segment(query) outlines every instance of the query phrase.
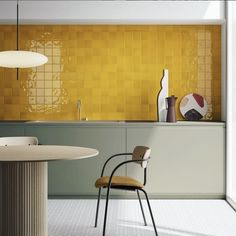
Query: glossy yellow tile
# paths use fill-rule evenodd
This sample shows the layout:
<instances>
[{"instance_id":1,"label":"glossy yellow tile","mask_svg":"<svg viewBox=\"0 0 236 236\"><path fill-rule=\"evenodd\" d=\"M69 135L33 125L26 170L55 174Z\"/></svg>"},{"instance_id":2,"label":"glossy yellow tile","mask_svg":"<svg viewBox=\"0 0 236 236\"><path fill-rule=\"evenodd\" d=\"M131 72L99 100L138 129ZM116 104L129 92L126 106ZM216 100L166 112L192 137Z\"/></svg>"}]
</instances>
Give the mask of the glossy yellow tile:
<instances>
[{"instance_id":1,"label":"glossy yellow tile","mask_svg":"<svg viewBox=\"0 0 236 236\"><path fill-rule=\"evenodd\" d=\"M82 103L81 117L96 120L122 120L126 119L133 120L156 120L156 97L160 88L160 82L164 68L169 69L169 95L173 94L178 97L176 109L178 120L183 119L178 109L179 103L184 95L194 92L198 93L205 97L209 105L208 113L205 118L209 120L220 120L221 116L221 26L215 25L190 25L186 26L178 25L21 25L20 30L20 48L39 52L48 56L49 60L46 65L35 68L20 70L20 80L16 81L16 70L0 68L0 104L1 108L0 119L15 119L72 120L77 119L76 103L80 99ZM0 25L0 50L7 50L14 49L16 45L16 27L9 25Z\"/></svg>"}]
</instances>

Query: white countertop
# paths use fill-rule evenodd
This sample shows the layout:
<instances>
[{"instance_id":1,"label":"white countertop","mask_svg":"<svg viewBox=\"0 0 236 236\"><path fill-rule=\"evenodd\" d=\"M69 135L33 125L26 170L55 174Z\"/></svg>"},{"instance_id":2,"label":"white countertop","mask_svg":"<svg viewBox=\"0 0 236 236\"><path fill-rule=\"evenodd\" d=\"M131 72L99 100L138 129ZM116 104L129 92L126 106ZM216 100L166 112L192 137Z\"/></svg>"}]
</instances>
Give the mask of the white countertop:
<instances>
[{"instance_id":1,"label":"white countertop","mask_svg":"<svg viewBox=\"0 0 236 236\"><path fill-rule=\"evenodd\" d=\"M95 120L90 120L86 121L74 120L38 120L34 121L0 121L0 125L8 124L39 125L50 125L55 126L60 125L69 126L67 125L80 126L112 126L117 127L115 126L121 127L119 126L130 127L141 127L145 126L150 127L161 126L159 127L166 126L218 126L225 127L225 122L223 121L216 122L214 121L179 121L171 123L169 122L147 121L148 120L142 121L136 121L128 120L130 121L114 120L101 120L103 121Z\"/></svg>"},{"instance_id":2,"label":"white countertop","mask_svg":"<svg viewBox=\"0 0 236 236\"><path fill-rule=\"evenodd\" d=\"M115 121L114 120L108 121L98 121L94 120L82 121L77 120L65 121L61 120L61 121L56 120L52 120L50 121L28 121L24 123L27 124L72 124L91 125L119 125L117 126L124 125L133 125L137 126L141 125L160 126L206 126L204 125L211 126L220 126L225 125L225 122L202 121L179 121L171 123L169 122L146 121L120 121L119 120Z\"/></svg>"}]
</instances>

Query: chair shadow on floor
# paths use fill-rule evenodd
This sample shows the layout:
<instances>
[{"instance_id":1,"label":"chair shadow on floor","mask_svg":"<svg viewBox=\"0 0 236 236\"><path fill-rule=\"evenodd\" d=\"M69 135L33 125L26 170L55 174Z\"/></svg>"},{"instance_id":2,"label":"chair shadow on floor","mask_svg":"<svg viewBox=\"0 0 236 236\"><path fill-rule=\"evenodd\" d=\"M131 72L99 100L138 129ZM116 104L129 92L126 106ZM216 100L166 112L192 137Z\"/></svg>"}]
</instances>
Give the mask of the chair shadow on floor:
<instances>
[{"instance_id":1,"label":"chair shadow on floor","mask_svg":"<svg viewBox=\"0 0 236 236\"><path fill-rule=\"evenodd\" d=\"M215 235L201 233L178 229L164 226L161 226L157 225L158 234L160 234L160 236L182 236L180 235L189 236L213 236ZM133 228L137 229L138 228L137 232L141 232L140 231L144 233L143 235L145 235L149 236L154 235L153 229L151 224L149 223L145 228L141 222L124 220L119 220L118 226L121 227L126 228L126 231L129 228ZM139 234L142 235L142 234L143 233ZM126 235L128 236L128 234Z\"/></svg>"}]
</instances>

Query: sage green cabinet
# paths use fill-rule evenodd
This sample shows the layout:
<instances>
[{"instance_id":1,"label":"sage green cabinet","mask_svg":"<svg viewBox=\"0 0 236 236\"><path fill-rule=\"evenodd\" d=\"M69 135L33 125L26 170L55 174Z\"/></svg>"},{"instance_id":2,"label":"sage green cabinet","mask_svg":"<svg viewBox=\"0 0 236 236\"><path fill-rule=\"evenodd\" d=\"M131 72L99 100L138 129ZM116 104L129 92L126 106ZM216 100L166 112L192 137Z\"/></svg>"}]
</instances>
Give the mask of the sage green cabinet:
<instances>
[{"instance_id":1,"label":"sage green cabinet","mask_svg":"<svg viewBox=\"0 0 236 236\"><path fill-rule=\"evenodd\" d=\"M116 128L108 127L104 128L100 127L94 127L52 126L33 126L29 127L26 127L25 131L26 135L37 136L41 144L67 145L71 145L95 148L100 151L98 156L85 159L69 161L57 161L49 162L48 183L49 195L55 196L92 195L96 195L97 191L94 186L95 180L100 176L102 167L108 157L115 153L124 152L126 147L125 130L124 128ZM112 166L110 165L107 169L107 174L111 173ZM125 175L125 169L122 169L118 174ZM112 164L117 166L118 160L114 160Z\"/></svg>"},{"instance_id":2,"label":"sage green cabinet","mask_svg":"<svg viewBox=\"0 0 236 236\"><path fill-rule=\"evenodd\" d=\"M24 126L20 124L19 125L15 124L1 124L0 127L0 137L15 136L23 136L24 134Z\"/></svg>"}]
</instances>

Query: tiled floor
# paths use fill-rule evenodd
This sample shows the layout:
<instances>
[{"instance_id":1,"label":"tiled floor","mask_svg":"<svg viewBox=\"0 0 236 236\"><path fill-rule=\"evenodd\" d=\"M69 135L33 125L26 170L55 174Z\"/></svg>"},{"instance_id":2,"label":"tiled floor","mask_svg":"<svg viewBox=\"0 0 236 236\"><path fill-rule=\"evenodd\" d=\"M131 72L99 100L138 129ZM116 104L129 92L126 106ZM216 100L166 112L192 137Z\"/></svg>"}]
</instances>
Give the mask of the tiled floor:
<instances>
[{"instance_id":1,"label":"tiled floor","mask_svg":"<svg viewBox=\"0 0 236 236\"><path fill-rule=\"evenodd\" d=\"M151 200L151 202L159 236L236 236L236 213L224 200ZM93 228L96 205L96 200L49 200L49 236L98 236L102 235L102 227L104 208L104 201L102 201L98 228ZM138 201L134 200L111 200L110 205L107 226L107 236L148 236L155 235L153 229L146 204L144 209L148 220L148 226L143 226L143 220Z\"/></svg>"}]
</instances>

